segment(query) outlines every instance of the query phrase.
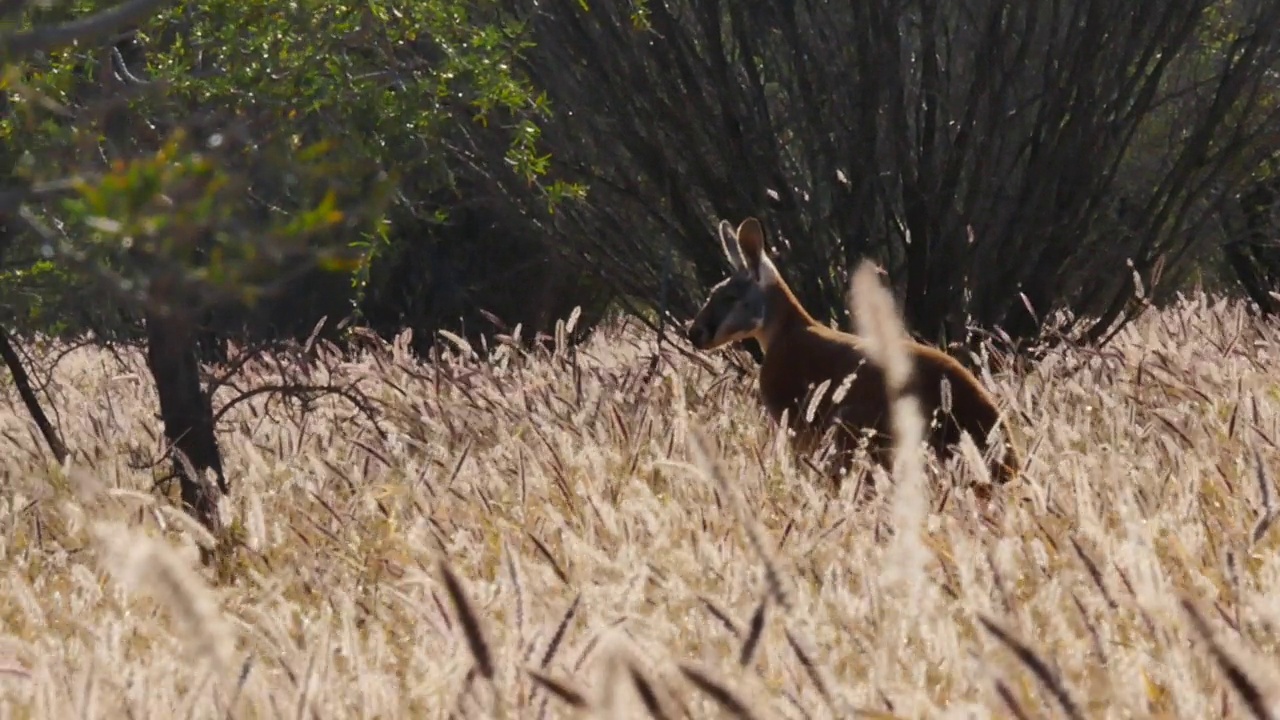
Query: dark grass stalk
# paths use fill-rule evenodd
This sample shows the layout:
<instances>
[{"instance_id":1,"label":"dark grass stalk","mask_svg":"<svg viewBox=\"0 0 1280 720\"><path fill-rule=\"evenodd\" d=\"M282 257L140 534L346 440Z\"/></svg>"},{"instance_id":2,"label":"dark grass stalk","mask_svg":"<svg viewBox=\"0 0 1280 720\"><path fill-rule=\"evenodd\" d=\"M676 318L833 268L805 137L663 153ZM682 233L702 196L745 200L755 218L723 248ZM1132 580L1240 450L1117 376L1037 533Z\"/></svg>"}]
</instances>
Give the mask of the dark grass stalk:
<instances>
[{"instance_id":1,"label":"dark grass stalk","mask_svg":"<svg viewBox=\"0 0 1280 720\"><path fill-rule=\"evenodd\" d=\"M1139 616L1142 620L1145 628L1149 635L1153 637L1157 636L1157 628L1154 621L1139 602L1134 605ZM1124 570L1117 565L1113 565L1117 574L1130 595L1136 601L1138 598L1136 591Z\"/></svg>"},{"instance_id":2,"label":"dark grass stalk","mask_svg":"<svg viewBox=\"0 0 1280 720\"><path fill-rule=\"evenodd\" d=\"M1020 704L1007 684L1002 680L996 680L995 684L996 692L1014 717L1018 720L1030 720L1030 717Z\"/></svg>"},{"instance_id":3,"label":"dark grass stalk","mask_svg":"<svg viewBox=\"0 0 1280 720\"><path fill-rule=\"evenodd\" d=\"M707 611L714 617L732 634L736 637L740 637L740 631L733 620L721 609L709 599L700 595L698 599Z\"/></svg>"},{"instance_id":4,"label":"dark grass stalk","mask_svg":"<svg viewBox=\"0 0 1280 720\"><path fill-rule=\"evenodd\" d=\"M1020 662L1027 666L1044 687L1050 692L1067 716L1073 720L1084 720L1078 706L1055 672L1028 646L1013 636L993 621L984 616L979 616L979 621L987 631L1013 652Z\"/></svg>"},{"instance_id":5,"label":"dark grass stalk","mask_svg":"<svg viewBox=\"0 0 1280 720\"><path fill-rule=\"evenodd\" d=\"M744 720L754 720L757 716L750 711L750 704L717 678L711 675L708 671L686 663L681 663L678 668L686 678L701 691L706 694L724 710L732 716Z\"/></svg>"},{"instance_id":6,"label":"dark grass stalk","mask_svg":"<svg viewBox=\"0 0 1280 720\"><path fill-rule=\"evenodd\" d=\"M786 689L782 689L782 695L795 710L804 718L808 720L813 717L808 710L804 708L794 693Z\"/></svg>"},{"instance_id":7,"label":"dark grass stalk","mask_svg":"<svg viewBox=\"0 0 1280 720\"><path fill-rule=\"evenodd\" d=\"M824 701L829 710L834 714L838 714L833 704L832 696L825 679L810 654L790 628L786 628L784 632L790 646L800 662L806 673Z\"/></svg>"},{"instance_id":8,"label":"dark grass stalk","mask_svg":"<svg viewBox=\"0 0 1280 720\"><path fill-rule=\"evenodd\" d=\"M517 569L514 556L509 546L504 542L503 546L506 567L514 590L517 631L517 636L521 645L525 642L525 618L524 595L519 573Z\"/></svg>"},{"instance_id":9,"label":"dark grass stalk","mask_svg":"<svg viewBox=\"0 0 1280 720\"><path fill-rule=\"evenodd\" d=\"M764 596L757 606L749 622L747 636L744 641L740 652L739 661L740 666L745 667L750 663L759 644L764 626L768 596Z\"/></svg>"},{"instance_id":10,"label":"dark grass stalk","mask_svg":"<svg viewBox=\"0 0 1280 720\"><path fill-rule=\"evenodd\" d=\"M465 707L468 700L475 701L472 697L472 692L478 672L477 666L473 663L464 677L463 682L455 701L455 711L461 717L466 717Z\"/></svg>"},{"instance_id":11,"label":"dark grass stalk","mask_svg":"<svg viewBox=\"0 0 1280 720\"><path fill-rule=\"evenodd\" d=\"M1069 539L1075 552L1085 566L1090 577L1104 598L1110 608L1115 611L1118 607L1118 604L1110 593L1105 583L1100 570L1097 565L1074 537L1070 537Z\"/></svg>"},{"instance_id":12,"label":"dark grass stalk","mask_svg":"<svg viewBox=\"0 0 1280 720\"><path fill-rule=\"evenodd\" d=\"M1257 447L1251 447L1254 464L1254 474L1259 490L1260 501L1262 508L1259 519L1252 532L1252 541L1255 545L1265 534L1274 522L1276 514L1271 495L1271 483Z\"/></svg>"},{"instance_id":13,"label":"dark grass stalk","mask_svg":"<svg viewBox=\"0 0 1280 720\"><path fill-rule=\"evenodd\" d=\"M1268 515L1274 512L1274 507L1271 492L1271 483L1267 474L1266 469L1256 445L1250 448L1254 463L1255 479L1258 485L1260 502L1264 513Z\"/></svg>"},{"instance_id":14,"label":"dark grass stalk","mask_svg":"<svg viewBox=\"0 0 1280 720\"><path fill-rule=\"evenodd\" d=\"M649 675L645 670L629 658L625 664L628 675L647 712L657 720L669 720L676 717L672 709L674 703L670 697Z\"/></svg>"},{"instance_id":15,"label":"dark grass stalk","mask_svg":"<svg viewBox=\"0 0 1280 720\"><path fill-rule=\"evenodd\" d=\"M470 650L476 663L476 668L483 678L492 681L494 677L494 668L490 648L486 640L478 619L458 579L447 562L442 560L440 564L440 571L456 611Z\"/></svg>"},{"instance_id":16,"label":"dark grass stalk","mask_svg":"<svg viewBox=\"0 0 1280 720\"><path fill-rule=\"evenodd\" d=\"M551 566L553 571L565 586L567 586L571 584L566 573L547 547L534 535L530 532L527 532L528 537L533 541L535 547Z\"/></svg>"},{"instance_id":17,"label":"dark grass stalk","mask_svg":"<svg viewBox=\"0 0 1280 720\"><path fill-rule=\"evenodd\" d=\"M993 549L989 546L984 556L987 562L988 568L992 575L992 583L999 592L999 596L1002 606L1006 613L1013 613L1013 604L1010 599L1010 594L1007 588L1002 574L994 558Z\"/></svg>"},{"instance_id":18,"label":"dark grass stalk","mask_svg":"<svg viewBox=\"0 0 1280 720\"><path fill-rule=\"evenodd\" d=\"M1273 720L1274 716L1267 708L1263 692L1217 640L1208 622L1190 598L1182 597L1179 602L1197 633L1209 648L1214 660L1227 677L1228 681L1239 695L1252 716L1261 720Z\"/></svg>"},{"instance_id":19,"label":"dark grass stalk","mask_svg":"<svg viewBox=\"0 0 1280 720\"><path fill-rule=\"evenodd\" d=\"M540 662L539 667L543 669L547 668L561 645L569 624L575 616L581 599L580 592L570 605L557 627Z\"/></svg>"},{"instance_id":20,"label":"dark grass stalk","mask_svg":"<svg viewBox=\"0 0 1280 720\"><path fill-rule=\"evenodd\" d=\"M526 672L537 685L575 709L586 710L590 708L590 704L586 698L585 694L566 681L558 680L536 669L527 668Z\"/></svg>"},{"instance_id":21,"label":"dark grass stalk","mask_svg":"<svg viewBox=\"0 0 1280 720\"><path fill-rule=\"evenodd\" d=\"M1079 597L1072 591L1071 596L1074 604L1077 609L1086 628L1089 631L1095 655L1097 656L1100 663L1104 666L1108 664L1108 658L1105 652L1101 638L1092 620L1089 616L1085 607Z\"/></svg>"},{"instance_id":22,"label":"dark grass stalk","mask_svg":"<svg viewBox=\"0 0 1280 720\"><path fill-rule=\"evenodd\" d=\"M604 630L595 633L588 641L579 654L572 667L574 672L579 671L587 659L594 651L601 640L607 633L607 631L620 625L628 619L624 617L611 622Z\"/></svg>"}]
</instances>

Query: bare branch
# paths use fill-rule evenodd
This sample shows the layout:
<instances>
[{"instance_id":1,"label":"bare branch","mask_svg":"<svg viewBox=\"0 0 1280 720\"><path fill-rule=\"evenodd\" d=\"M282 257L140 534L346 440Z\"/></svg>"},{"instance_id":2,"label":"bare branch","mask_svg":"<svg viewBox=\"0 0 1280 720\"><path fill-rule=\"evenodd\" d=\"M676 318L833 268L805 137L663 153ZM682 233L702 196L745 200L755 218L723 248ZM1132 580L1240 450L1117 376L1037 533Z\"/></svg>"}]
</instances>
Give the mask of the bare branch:
<instances>
[{"instance_id":1,"label":"bare branch","mask_svg":"<svg viewBox=\"0 0 1280 720\"><path fill-rule=\"evenodd\" d=\"M95 42L119 32L123 27L143 21L168 0L129 0L120 5L96 14L48 27L40 27L24 32L0 37L0 57L11 60L26 57L38 52L46 52L74 44Z\"/></svg>"},{"instance_id":2,"label":"bare branch","mask_svg":"<svg viewBox=\"0 0 1280 720\"><path fill-rule=\"evenodd\" d=\"M385 439L385 434L376 423L376 412L373 401L353 384L348 386L291 383L261 385L245 391L222 406L213 416L215 424L228 412L237 405L260 395L269 395L295 399L308 406L325 396L337 396L347 401L369 420L378 434Z\"/></svg>"}]
</instances>

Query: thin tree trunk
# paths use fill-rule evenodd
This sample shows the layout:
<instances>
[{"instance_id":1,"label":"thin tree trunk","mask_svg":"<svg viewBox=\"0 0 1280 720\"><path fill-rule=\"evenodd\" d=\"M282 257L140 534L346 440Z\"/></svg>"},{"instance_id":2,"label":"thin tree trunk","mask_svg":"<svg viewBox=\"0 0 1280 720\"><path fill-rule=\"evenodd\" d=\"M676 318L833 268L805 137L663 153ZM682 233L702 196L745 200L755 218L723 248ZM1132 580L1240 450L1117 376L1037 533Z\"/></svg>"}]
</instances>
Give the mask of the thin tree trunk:
<instances>
[{"instance_id":1,"label":"thin tree trunk","mask_svg":"<svg viewBox=\"0 0 1280 720\"><path fill-rule=\"evenodd\" d=\"M20 396L58 462L64 463L68 455L68 451L63 441L44 412L34 391L31 386L28 375L5 330L0 327L0 354L11 373Z\"/></svg>"},{"instance_id":2,"label":"thin tree trunk","mask_svg":"<svg viewBox=\"0 0 1280 720\"><path fill-rule=\"evenodd\" d=\"M201 387L199 372L197 327L177 299L165 290L173 284L160 279L153 286L153 294L146 313L148 344L148 365L157 389L165 435L174 451L174 471L180 481L183 504L190 513L213 532L219 527L213 488L204 481L205 470L213 470L218 488L224 494L228 491L214 430L214 423L210 400Z\"/></svg>"}]
</instances>

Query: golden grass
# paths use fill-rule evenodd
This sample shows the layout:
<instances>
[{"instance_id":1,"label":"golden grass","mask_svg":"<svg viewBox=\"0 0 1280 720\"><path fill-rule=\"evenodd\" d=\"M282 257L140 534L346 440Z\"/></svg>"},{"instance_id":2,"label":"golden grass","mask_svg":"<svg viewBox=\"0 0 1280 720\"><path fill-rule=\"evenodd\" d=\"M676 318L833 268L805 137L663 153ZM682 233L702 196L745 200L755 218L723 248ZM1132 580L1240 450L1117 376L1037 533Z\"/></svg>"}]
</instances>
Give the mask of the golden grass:
<instances>
[{"instance_id":1,"label":"golden grass","mask_svg":"<svg viewBox=\"0 0 1280 720\"><path fill-rule=\"evenodd\" d=\"M1029 475L988 507L951 482L984 477L965 463L900 463L879 478L874 500L854 500L855 481L835 496L815 472L789 455L754 396L754 377L737 378L721 356L697 363L669 350L656 376L646 377L653 341L623 325L607 328L580 351L527 357L506 348L484 364L460 351L435 368L412 361L401 344L348 361L323 352L312 371L318 383L356 379L381 403L384 438L337 398L300 413L260 395L228 412L220 435L233 494L224 501L224 519L240 543L199 567L197 545L210 540L152 486L159 471L131 469L130 457L155 456L161 432L142 354L79 349L58 365L49 405L76 458L67 469L52 467L9 383L0 415L0 549L7 577L0 587L0 705L4 717L520 717L855 717L1235 717L1264 716L1275 700L1279 560L1270 486L1280 433L1280 329L1252 321L1235 305L1201 297L1140 319L1104 351L1058 350L1030 374L984 378L1017 417ZM273 382L273 365L248 367L257 382Z\"/></svg>"}]
</instances>

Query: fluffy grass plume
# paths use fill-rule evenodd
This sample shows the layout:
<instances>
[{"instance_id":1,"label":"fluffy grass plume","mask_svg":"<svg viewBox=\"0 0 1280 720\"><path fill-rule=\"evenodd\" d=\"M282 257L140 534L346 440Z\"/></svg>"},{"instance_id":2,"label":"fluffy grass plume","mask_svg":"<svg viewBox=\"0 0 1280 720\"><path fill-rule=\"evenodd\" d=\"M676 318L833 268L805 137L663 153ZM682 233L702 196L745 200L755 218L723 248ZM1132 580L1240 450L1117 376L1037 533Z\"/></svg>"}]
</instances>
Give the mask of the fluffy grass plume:
<instances>
[{"instance_id":1,"label":"fluffy grass plume","mask_svg":"<svg viewBox=\"0 0 1280 720\"><path fill-rule=\"evenodd\" d=\"M51 461L9 381L0 379L0 556L0 716L19 718L553 718L586 717L740 718L1273 717L1276 711L1280 562L1272 484L1280 451L1280 331L1226 302L1196 296L1138 320L1103 351L1062 347L1027 374L992 372L993 390L1027 439L1028 477L983 502L966 489L972 469L922 454L878 478L871 499L831 489L812 467L790 456L756 397L755 377L731 371L732 356L688 357L667 345L655 365L653 339L625 325L609 326L579 349L526 354L503 342L486 349L452 344L436 366L412 361L402 340L346 358L318 343L308 373L317 384L358 383L378 404L377 424L335 396L304 407L262 394L232 407L218 427L233 493L223 501L225 536L216 544L174 508L176 489L160 485L162 437L142 352L35 345L36 377L52 370L46 403L74 455L64 467ZM854 285L851 304L872 337L901 337L892 306L876 284ZM252 361L239 385L284 383L274 361ZM214 562L201 565L199 548L214 547Z\"/></svg>"},{"instance_id":2,"label":"fluffy grass plume","mask_svg":"<svg viewBox=\"0 0 1280 720\"><path fill-rule=\"evenodd\" d=\"M901 593L905 614L909 616L919 613L922 594L930 590L923 581L928 554L920 541L929 506L922 456L925 437L925 422L918 399L914 395L904 392L913 370L911 359L905 347L907 336L889 291L879 280L874 263L865 260L854 271L848 295L849 312L855 321L856 331L864 341L868 358L882 369L890 401L890 422L894 435L894 451L892 497L894 539L881 567L881 581L887 588Z\"/></svg>"}]
</instances>

